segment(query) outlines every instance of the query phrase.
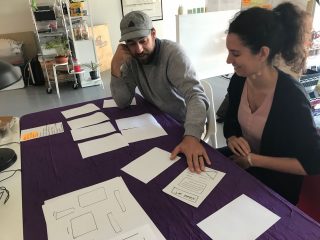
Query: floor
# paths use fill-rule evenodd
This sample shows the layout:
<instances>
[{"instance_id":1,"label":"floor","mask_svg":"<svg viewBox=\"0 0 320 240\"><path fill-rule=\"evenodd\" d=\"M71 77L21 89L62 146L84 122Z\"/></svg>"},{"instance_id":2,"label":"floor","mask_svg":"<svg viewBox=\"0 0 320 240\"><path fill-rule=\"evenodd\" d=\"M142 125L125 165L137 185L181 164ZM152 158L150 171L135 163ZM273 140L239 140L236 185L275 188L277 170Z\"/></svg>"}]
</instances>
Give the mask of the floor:
<instances>
[{"instance_id":1,"label":"floor","mask_svg":"<svg viewBox=\"0 0 320 240\"><path fill-rule=\"evenodd\" d=\"M107 97L111 96L109 87L110 79L110 71L106 71L101 73L104 85L104 89L102 86L96 86L74 89L71 87L73 86L72 82L59 85L61 98L59 99L54 88L52 94L47 94L45 86L30 86L20 89L4 91L0 91L0 103L1 115L10 115L20 117L24 115L49 109L73 104ZM209 80L212 85L214 95L215 109L217 110L221 103L225 95L229 80L222 77L214 77ZM222 132L222 124L217 124L217 133L218 147L225 146L225 139Z\"/></svg>"}]
</instances>

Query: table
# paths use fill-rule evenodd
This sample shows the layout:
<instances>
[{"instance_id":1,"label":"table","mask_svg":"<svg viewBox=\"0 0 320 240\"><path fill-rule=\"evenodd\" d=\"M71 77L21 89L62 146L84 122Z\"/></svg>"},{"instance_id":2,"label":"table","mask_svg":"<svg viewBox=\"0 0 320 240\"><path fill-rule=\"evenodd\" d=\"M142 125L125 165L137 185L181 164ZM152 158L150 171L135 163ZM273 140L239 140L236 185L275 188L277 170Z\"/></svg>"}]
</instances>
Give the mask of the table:
<instances>
[{"instance_id":1,"label":"table","mask_svg":"<svg viewBox=\"0 0 320 240\"><path fill-rule=\"evenodd\" d=\"M198 228L196 224L242 194L245 194L269 209L281 217L279 221L259 237L259 239L306 239L311 240L320 238L320 225L314 221L297 208L289 203L208 145L204 143L209 156L213 161L214 168L227 174L199 207L195 208L165 194L162 189L187 167L185 158L179 161L147 184L143 183L120 170L124 166L147 151L156 146L168 151L172 150L179 142L183 133L183 127L169 116L161 112L138 96L137 105L123 110L117 108L103 109L103 99L92 101L111 119L111 123L116 126L114 119L133 116L145 113L151 113L166 131L169 135L144 141L133 143L128 147L82 160L77 144L73 141L66 121L60 111L72 108L69 106L27 115L21 118L21 130L62 121L65 129L64 133L21 143L22 163L22 175L24 239L29 240L47 239L45 222L41 207L45 200L82 188L119 176L123 178L131 193L156 225L166 239L210 239L207 235ZM77 107L85 103L80 103L71 107Z\"/></svg>"},{"instance_id":2,"label":"table","mask_svg":"<svg viewBox=\"0 0 320 240\"><path fill-rule=\"evenodd\" d=\"M0 186L4 186L10 192L10 197L5 205L3 203L3 199L1 200L0 207L0 240L19 240L23 239L23 230L22 207L22 201L21 178L21 174L18 170L13 176L7 179L0 183ZM8 135L0 140L0 147L4 147L13 149L17 155L17 160L13 165L6 169L6 171L15 170L21 169L21 161L20 146L19 142L20 136L19 119L15 117L15 122L10 131ZM0 179L3 179L11 175L12 172L8 173L0 173Z\"/></svg>"}]
</instances>

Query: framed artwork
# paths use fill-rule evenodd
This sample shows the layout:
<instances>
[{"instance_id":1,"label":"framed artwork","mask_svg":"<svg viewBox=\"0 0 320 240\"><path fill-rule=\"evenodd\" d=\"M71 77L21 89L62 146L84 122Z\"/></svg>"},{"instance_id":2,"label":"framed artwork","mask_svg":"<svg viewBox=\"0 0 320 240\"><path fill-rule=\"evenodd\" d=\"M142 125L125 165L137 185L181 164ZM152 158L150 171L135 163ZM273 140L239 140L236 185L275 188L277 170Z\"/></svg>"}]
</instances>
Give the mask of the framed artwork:
<instances>
[{"instance_id":1,"label":"framed artwork","mask_svg":"<svg viewBox=\"0 0 320 240\"><path fill-rule=\"evenodd\" d=\"M155 21L159 20L163 20L162 1L163 0L121 0L121 2L122 12L123 16L132 11L142 11L149 15L151 19L151 20Z\"/></svg>"}]
</instances>

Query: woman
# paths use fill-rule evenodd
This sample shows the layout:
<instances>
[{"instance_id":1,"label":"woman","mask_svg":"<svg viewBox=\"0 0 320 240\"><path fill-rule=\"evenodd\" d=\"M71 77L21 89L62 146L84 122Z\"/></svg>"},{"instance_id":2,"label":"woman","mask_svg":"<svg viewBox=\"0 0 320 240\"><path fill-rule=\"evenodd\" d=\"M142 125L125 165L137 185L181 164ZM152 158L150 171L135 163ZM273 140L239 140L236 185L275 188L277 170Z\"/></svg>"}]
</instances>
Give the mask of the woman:
<instances>
[{"instance_id":1,"label":"woman","mask_svg":"<svg viewBox=\"0 0 320 240\"><path fill-rule=\"evenodd\" d=\"M301 84L290 76L273 66L275 56L280 55L285 63L293 68L298 68L302 64L301 59L305 57L304 40L304 27L301 23L304 13L292 3L284 3L271 10L255 7L242 12L234 18L229 27L226 44L229 52L227 62L234 66L235 73L230 82L228 90L229 98L229 105L224 126L224 133L234 161L261 181L284 197L293 204L297 203L303 179L303 175L320 173L320 137L317 133L312 117L310 105Z\"/></svg>"}]
</instances>

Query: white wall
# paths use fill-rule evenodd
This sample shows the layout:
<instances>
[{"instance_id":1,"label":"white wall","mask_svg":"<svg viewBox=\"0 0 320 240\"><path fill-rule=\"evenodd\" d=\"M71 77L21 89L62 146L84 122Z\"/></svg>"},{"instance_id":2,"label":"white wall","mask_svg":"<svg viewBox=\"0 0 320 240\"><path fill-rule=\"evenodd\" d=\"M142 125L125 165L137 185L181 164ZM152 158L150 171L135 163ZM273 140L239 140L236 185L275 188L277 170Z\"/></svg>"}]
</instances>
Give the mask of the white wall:
<instances>
[{"instance_id":1,"label":"white wall","mask_svg":"<svg viewBox=\"0 0 320 240\"><path fill-rule=\"evenodd\" d=\"M20 32L31 31L33 30L33 26L30 9L29 8L29 4L28 0L11 0L7 1L3 0L0 8L0 34Z\"/></svg>"},{"instance_id":2,"label":"white wall","mask_svg":"<svg viewBox=\"0 0 320 240\"><path fill-rule=\"evenodd\" d=\"M4 33L8 33L29 31L33 31L33 26L29 4L29 0L10 0L1 5L0 12L0 34ZM93 17L94 25L103 24L108 24L111 37L112 47L114 51L117 47L120 36L120 32L119 25L122 17L121 4L121 0L90 0L90 6ZM180 0L162 0L164 20L158 21L154 21L154 25L157 31L158 38L165 38L175 40L175 18ZM51 0L37 0L38 3L42 3L46 1L53 1Z\"/></svg>"}]
</instances>

